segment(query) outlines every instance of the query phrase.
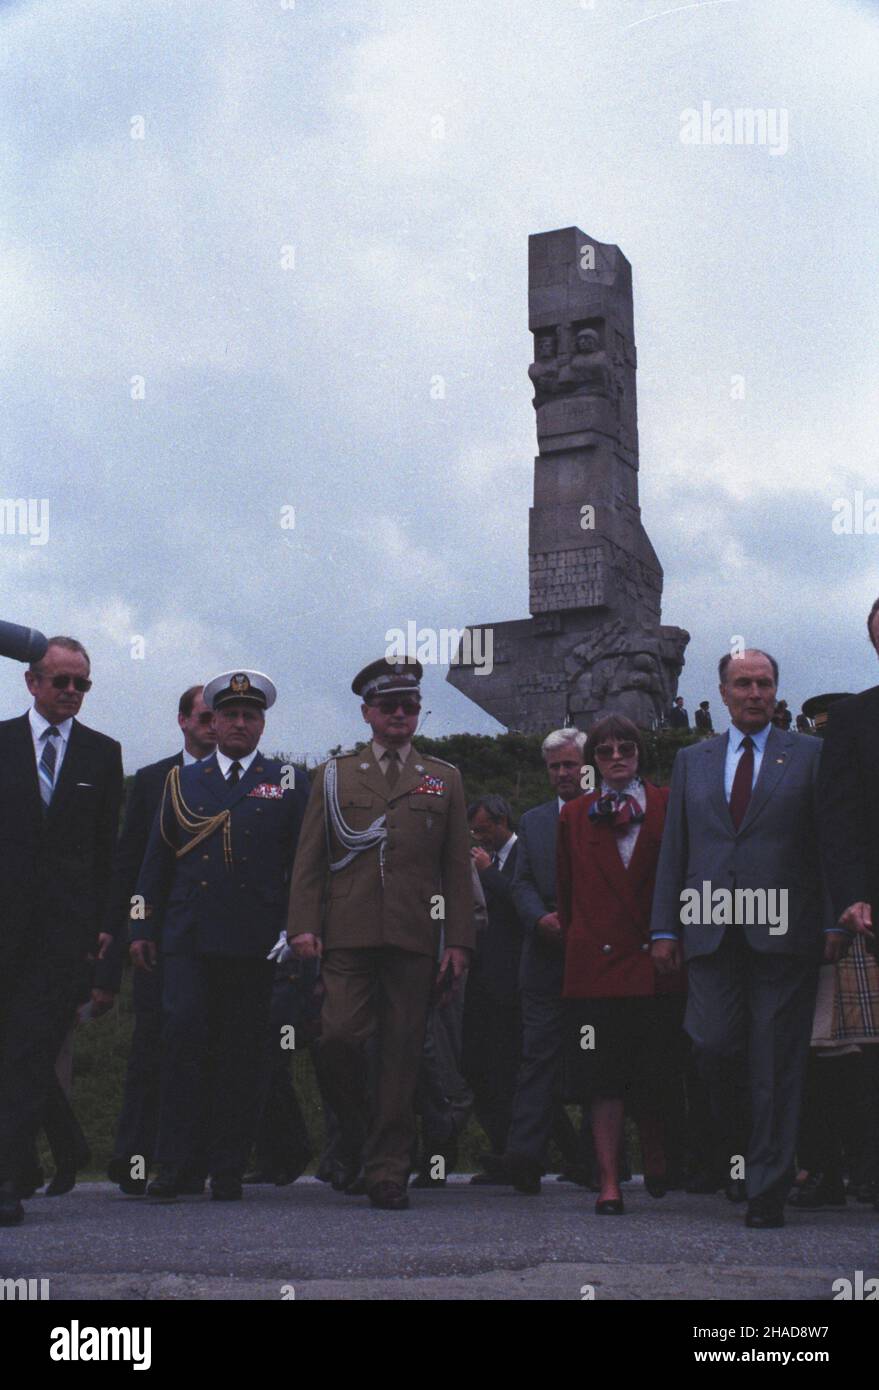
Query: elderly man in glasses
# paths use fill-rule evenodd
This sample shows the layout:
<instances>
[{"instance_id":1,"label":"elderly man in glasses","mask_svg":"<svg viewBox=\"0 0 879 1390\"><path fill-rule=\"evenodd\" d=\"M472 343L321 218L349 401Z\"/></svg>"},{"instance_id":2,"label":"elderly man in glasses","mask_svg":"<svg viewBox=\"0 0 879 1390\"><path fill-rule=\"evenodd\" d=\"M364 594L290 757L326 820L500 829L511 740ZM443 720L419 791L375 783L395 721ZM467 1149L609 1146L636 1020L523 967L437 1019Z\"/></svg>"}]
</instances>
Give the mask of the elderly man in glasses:
<instances>
[{"instance_id":1,"label":"elderly man in glasses","mask_svg":"<svg viewBox=\"0 0 879 1390\"><path fill-rule=\"evenodd\" d=\"M324 1091L340 1123L351 1192L363 1191L357 1170L363 1154L363 1184L373 1206L396 1211L408 1207L407 1185L415 1130L414 1095L432 989L451 989L464 973L473 943L473 900L467 820L461 776L453 765L417 752L412 743L420 709L421 663L380 660L364 668L351 683L373 740L359 752L332 759L316 771L291 881L287 936L295 952L303 959L321 957L325 993L320 1029ZM372 1114L368 1113L365 1043L376 1035L377 1069Z\"/></svg>"},{"instance_id":2,"label":"elderly man in glasses","mask_svg":"<svg viewBox=\"0 0 879 1390\"><path fill-rule=\"evenodd\" d=\"M54 1062L77 1007L88 992L89 961L97 949L111 870L123 781L120 744L80 723L76 716L91 685L89 656L80 642L68 637L52 637L43 657L24 673L34 704L25 715L0 723L0 1023L0 1225L17 1225L23 1218L20 1193L22 1163L45 1116L54 1087ZM113 1000L105 990L92 991L94 1010L103 1012Z\"/></svg>"}]
</instances>

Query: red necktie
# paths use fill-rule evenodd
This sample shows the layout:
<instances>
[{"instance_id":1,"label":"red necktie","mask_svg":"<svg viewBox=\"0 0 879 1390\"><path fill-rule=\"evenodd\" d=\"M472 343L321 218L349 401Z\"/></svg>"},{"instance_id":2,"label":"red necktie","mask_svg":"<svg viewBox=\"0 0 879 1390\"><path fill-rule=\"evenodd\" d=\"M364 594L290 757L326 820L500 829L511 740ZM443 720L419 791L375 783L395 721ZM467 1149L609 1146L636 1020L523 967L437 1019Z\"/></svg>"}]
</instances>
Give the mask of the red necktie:
<instances>
[{"instance_id":1,"label":"red necktie","mask_svg":"<svg viewBox=\"0 0 879 1390\"><path fill-rule=\"evenodd\" d=\"M751 795L754 769L754 746L750 736L745 736L742 742L740 755L733 782L729 805L730 814L736 831L738 831L745 816Z\"/></svg>"}]
</instances>

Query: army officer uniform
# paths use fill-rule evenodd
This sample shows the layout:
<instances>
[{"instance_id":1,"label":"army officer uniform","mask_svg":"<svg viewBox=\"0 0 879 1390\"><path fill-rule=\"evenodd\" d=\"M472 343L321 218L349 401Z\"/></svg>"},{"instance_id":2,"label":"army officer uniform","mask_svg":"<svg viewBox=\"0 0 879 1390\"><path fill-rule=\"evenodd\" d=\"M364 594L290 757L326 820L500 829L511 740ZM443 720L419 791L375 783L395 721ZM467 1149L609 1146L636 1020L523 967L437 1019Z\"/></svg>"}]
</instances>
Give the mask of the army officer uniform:
<instances>
[{"instance_id":1,"label":"army officer uniform","mask_svg":"<svg viewBox=\"0 0 879 1390\"><path fill-rule=\"evenodd\" d=\"M354 1166L361 1143L367 1192L388 1181L406 1188L415 1129L414 1094L441 939L446 947L472 948L474 910L465 801L460 773L452 764L421 754L410 745L400 750L401 766L393 783L383 769L384 748L373 742L359 752L332 759L315 771L291 884L287 939L306 932L322 939L324 996L321 1024L322 1075L328 1098L342 1125L346 1161ZM377 1036L377 1077L372 1115L368 1114L364 1045L375 1032Z\"/></svg>"}]
</instances>

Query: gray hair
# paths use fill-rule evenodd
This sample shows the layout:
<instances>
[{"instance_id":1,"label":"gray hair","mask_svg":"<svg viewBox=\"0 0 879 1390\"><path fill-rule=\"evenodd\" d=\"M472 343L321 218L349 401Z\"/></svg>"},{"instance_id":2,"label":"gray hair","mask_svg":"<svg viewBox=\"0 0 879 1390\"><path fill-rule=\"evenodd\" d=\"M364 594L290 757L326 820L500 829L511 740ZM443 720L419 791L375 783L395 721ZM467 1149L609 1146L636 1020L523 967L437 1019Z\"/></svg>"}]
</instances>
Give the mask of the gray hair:
<instances>
[{"instance_id":1,"label":"gray hair","mask_svg":"<svg viewBox=\"0 0 879 1390\"><path fill-rule=\"evenodd\" d=\"M90 658L83 644L76 639L63 635L59 635L48 638L46 652L52 646L80 654L84 657L90 669ZM43 657L36 661L31 661L29 667L30 671L37 674L41 674L41 664Z\"/></svg>"},{"instance_id":2,"label":"gray hair","mask_svg":"<svg viewBox=\"0 0 879 1390\"><path fill-rule=\"evenodd\" d=\"M566 746L576 746L581 756L588 736L583 732L573 727L564 727L549 733L543 741L541 747L541 752L545 761L549 753L557 751Z\"/></svg>"},{"instance_id":3,"label":"gray hair","mask_svg":"<svg viewBox=\"0 0 879 1390\"><path fill-rule=\"evenodd\" d=\"M720 660L718 664L718 672L720 684L725 686L727 682L727 675L730 664L735 658L728 651ZM779 669L777 661L768 653L760 649L747 649L747 653L742 654L760 655L767 659L771 666L776 687L779 679Z\"/></svg>"}]
</instances>

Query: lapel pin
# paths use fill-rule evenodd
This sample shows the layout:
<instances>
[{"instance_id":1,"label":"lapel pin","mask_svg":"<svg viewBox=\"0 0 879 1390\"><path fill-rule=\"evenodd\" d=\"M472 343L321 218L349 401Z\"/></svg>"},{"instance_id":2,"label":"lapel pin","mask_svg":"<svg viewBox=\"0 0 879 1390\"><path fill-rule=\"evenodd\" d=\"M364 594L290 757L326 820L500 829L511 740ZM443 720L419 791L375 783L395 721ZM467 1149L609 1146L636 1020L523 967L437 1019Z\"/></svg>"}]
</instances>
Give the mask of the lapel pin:
<instances>
[{"instance_id":1,"label":"lapel pin","mask_svg":"<svg viewBox=\"0 0 879 1390\"><path fill-rule=\"evenodd\" d=\"M415 770L420 773L424 771L424 769L423 765L417 764L415 766Z\"/></svg>"},{"instance_id":2,"label":"lapel pin","mask_svg":"<svg viewBox=\"0 0 879 1390\"><path fill-rule=\"evenodd\" d=\"M366 771L369 770L369 764L364 762L360 764L360 770Z\"/></svg>"},{"instance_id":3,"label":"lapel pin","mask_svg":"<svg viewBox=\"0 0 879 1390\"><path fill-rule=\"evenodd\" d=\"M785 756L781 756L776 758L776 763L781 764L783 764L785 760Z\"/></svg>"}]
</instances>

